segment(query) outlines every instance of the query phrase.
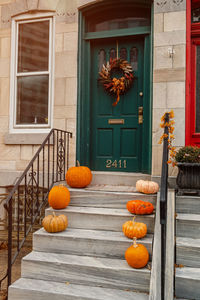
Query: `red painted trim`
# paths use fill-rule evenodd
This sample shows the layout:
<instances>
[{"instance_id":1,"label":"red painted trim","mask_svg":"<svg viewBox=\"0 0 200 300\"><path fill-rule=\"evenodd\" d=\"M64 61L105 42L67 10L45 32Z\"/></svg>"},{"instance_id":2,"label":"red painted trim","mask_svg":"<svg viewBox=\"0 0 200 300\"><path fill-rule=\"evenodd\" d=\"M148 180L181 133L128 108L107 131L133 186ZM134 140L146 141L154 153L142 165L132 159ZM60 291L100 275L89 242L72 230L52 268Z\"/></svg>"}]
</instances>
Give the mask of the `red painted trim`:
<instances>
[{"instance_id":1,"label":"red painted trim","mask_svg":"<svg viewBox=\"0 0 200 300\"><path fill-rule=\"evenodd\" d=\"M191 1L193 7L200 6L200 0L186 0L186 58L186 101L185 124L185 145L200 145L200 134L195 132L195 104L196 82L196 63L195 59L197 38L198 37L200 41L200 23L191 24ZM194 44L192 44L194 40Z\"/></svg>"},{"instance_id":2,"label":"red painted trim","mask_svg":"<svg viewBox=\"0 0 200 300\"><path fill-rule=\"evenodd\" d=\"M186 5L186 100L185 119L185 144L188 145L192 142L190 140L191 138L190 117L191 114L190 109L190 96L191 76L191 29L191 0L187 0Z\"/></svg>"}]
</instances>

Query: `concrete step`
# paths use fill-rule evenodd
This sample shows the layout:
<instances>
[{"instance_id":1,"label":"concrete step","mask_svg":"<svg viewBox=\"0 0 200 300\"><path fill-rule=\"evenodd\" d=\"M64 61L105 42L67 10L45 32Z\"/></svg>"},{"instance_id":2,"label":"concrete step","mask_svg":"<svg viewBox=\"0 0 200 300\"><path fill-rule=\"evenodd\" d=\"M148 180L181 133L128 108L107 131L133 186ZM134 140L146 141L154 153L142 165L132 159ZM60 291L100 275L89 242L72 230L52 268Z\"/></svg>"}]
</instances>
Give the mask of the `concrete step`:
<instances>
[{"instance_id":1,"label":"concrete step","mask_svg":"<svg viewBox=\"0 0 200 300\"><path fill-rule=\"evenodd\" d=\"M68 254L79 255L114 258L124 258L124 254L127 248L132 245L132 240L125 237L122 232L91 230L68 228L64 232L52 233L47 232L42 228L33 234L33 250L36 251L48 252ZM151 259L152 249L152 235L148 234L147 236L139 240L140 243L145 245L149 252Z\"/></svg>"},{"instance_id":2,"label":"concrete step","mask_svg":"<svg viewBox=\"0 0 200 300\"><path fill-rule=\"evenodd\" d=\"M92 286L102 286L105 288L115 288L123 290L127 289L145 292L149 292L150 274L150 266L140 269L134 269L130 267L124 259L116 259L82 256L51 253L33 251L24 258L22 262L22 277L59 282L68 282L71 284L78 284Z\"/></svg>"},{"instance_id":3,"label":"concrete step","mask_svg":"<svg viewBox=\"0 0 200 300\"><path fill-rule=\"evenodd\" d=\"M193 267L200 268L200 239L187 238L183 237L177 237L176 240L176 262L177 264L181 264L188 267Z\"/></svg>"},{"instance_id":4,"label":"concrete step","mask_svg":"<svg viewBox=\"0 0 200 300\"><path fill-rule=\"evenodd\" d=\"M198 300L200 299L200 268L193 268L185 267L183 268L176 268L175 283L175 295L178 297L182 297L191 299Z\"/></svg>"},{"instance_id":5,"label":"concrete step","mask_svg":"<svg viewBox=\"0 0 200 300\"><path fill-rule=\"evenodd\" d=\"M105 171L107 172L101 171L92 171L93 176L92 180L91 185L106 185L125 186L131 186L135 187L138 179L149 180L151 180L151 175L139 173L133 173L127 172L129 173L123 172L111 172Z\"/></svg>"},{"instance_id":6,"label":"concrete step","mask_svg":"<svg viewBox=\"0 0 200 300\"><path fill-rule=\"evenodd\" d=\"M122 231L122 225L127 221L132 219L134 215L133 215L126 209L117 209L103 208L83 207L79 207L69 206L65 209L59 210L53 210L51 207L47 209L45 213L46 215L50 214L54 211L56 215L63 214L67 215L68 221L68 227L73 228L88 229L97 230L101 230ZM154 229L154 214L149 215L140 215L136 216L136 222L142 222L146 224L148 229L148 233L153 233Z\"/></svg>"},{"instance_id":7,"label":"concrete step","mask_svg":"<svg viewBox=\"0 0 200 300\"><path fill-rule=\"evenodd\" d=\"M176 217L176 236L185 237L195 238L200 239L200 229L199 231L200 225L200 214L184 214L178 213Z\"/></svg>"},{"instance_id":8,"label":"concrete step","mask_svg":"<svg viewBox=\"0 0 200 300\"><path fill-rule=\"evenodd\" d=\"M156 201L157 195L150 195L134 192L135 193L115 192L97 191L93 190L81 189L75 189L69 188L71 197L70 206L98 207L105 208L126 208L126 204L129 200L133 200L138 199L151 202L155 205Z\"/></svg>"},{"instance_id":9,"label":"concrete step","mask_svg":"<svg viewBox=\"0 0 200 300\"><path fill-rule=\"evenodd\" d=\"M200 197L194 196L176 196L176 212L178 213L195 214L200 214Z\"/></svg>"},{"instance_id":10,"label":"concrete step","mask_svg":"<svg viewBox=\"0 0 200 300\"><path fill-rule=\"evenodd\" d=\"M9 287L8 299L11 300L58 300L123 300L148 300L148 295L141 293L135 293L131 291L121 291L121 290L87 286L81 285L77 285L65 283L61 283L49 281L29 279L21 278Z\"/></svg>"}]
</instances>

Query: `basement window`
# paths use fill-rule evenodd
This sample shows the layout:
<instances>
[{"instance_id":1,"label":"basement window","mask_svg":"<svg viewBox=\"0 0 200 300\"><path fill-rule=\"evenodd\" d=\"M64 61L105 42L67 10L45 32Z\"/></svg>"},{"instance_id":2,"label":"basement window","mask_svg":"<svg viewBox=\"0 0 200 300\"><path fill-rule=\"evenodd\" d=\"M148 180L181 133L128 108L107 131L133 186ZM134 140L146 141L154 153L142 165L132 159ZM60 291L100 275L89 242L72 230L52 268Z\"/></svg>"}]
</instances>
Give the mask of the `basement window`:
<instances>
[{"instance_id":1,"label":"basement window","mask_svg":"<svg viewBox=\"0 0 200 300\"><path fill-rule=\"evenodd\" d=\"M13 61L11 61L12 66L11 91L11 106L12 114L10 126L11 132L23 132L21 131L29 132L48 131L51 127L52 97L53 97L52 92L53 81L52 74L52 64L53 24L53 17L47 17L45 18L30 19L13 21L13 39L12 52Z\"/></svg>"}]
</instances>

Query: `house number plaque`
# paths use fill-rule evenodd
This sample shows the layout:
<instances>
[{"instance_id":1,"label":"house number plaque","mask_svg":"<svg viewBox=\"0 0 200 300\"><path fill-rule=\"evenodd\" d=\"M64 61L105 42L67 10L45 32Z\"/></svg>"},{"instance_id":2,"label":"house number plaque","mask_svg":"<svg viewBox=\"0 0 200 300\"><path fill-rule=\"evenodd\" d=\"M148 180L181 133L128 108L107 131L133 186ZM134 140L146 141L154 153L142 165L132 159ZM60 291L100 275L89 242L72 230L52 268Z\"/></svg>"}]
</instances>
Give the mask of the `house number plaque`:
<instances>
[{"instance_id":1,"label":"house number plaque","mask_svg":"<svg viewBox=\"0 0 200 300\"><path fill-rule=\"evenodd\" d=\"M109 159L107 160L106 161L106 168L124 168L124 170L127 166L127 161L125 160L115 160L113 161Z\"/></svg>"}]
</instances>

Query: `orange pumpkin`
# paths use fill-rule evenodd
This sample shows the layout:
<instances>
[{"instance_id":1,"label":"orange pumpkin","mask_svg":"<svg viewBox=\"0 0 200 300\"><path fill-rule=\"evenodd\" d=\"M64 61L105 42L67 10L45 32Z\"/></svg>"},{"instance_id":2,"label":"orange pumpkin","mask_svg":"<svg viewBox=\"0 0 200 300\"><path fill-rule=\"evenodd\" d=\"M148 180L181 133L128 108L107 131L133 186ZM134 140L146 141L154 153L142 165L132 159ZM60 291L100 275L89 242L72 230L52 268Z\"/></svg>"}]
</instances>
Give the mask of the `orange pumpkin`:
<instances>
[{"instance_id":1,"label":"orange pumpkin","mask_svg":"<svg viewBox=\"0 0 200 300\"><path fill-rule=\"evenodd\" d=\"M63 215L56 216L54 212L53 211L53 215L49 215L43 218L42 224L45 230L50 233L63 231L67 228L68 224L67 216Z\"/></svg>"},{"instance_id":2,"label":"orange pumpkin","mask_svg":"<svg viewBox=\"0 0 200 300\"><path fill-rule=\"evenodd\" d=\"M126 206L129 212L132 212L130 213L135 214L135 210L136 206L143 203L145 201L139 200L131 200L127 202Z\"/></svg>"},{"instance_id":3,"label":"orange pumpkin","mask_svg":"<svg viewBox=\"0 0 200 300\"><path fill-rule=\"evenodd\" d=\"M66 174L66 181L69 186L73 188L83 188L90 184L92 180L92 173L90 169L88 167L84 166L80 166L79 162L78 165L79 166L69 168Z\"/></svg>"},{"instance_id":4,"label":"orange pumpkin","mask_svg":"<svg viewBox=\"0 0 200 300\"><path fill-rule=\"evenodd\" d=\"M155 182L151 181L139 180L136 182L136 190L139 192L147 194L152 194L157 193L159 189L159 185Z\"/></svg>"},{"instance_id":5,"label":"orange pumpkin","mask_svg":"<svg viewBox=\"0 0 200 300\"><path fill-rule=\"evenodd\" d=\"M143 268L148 263L149 259L149 255L148 251L145 246L141 244L137 244L136 239L135 237L134 239L134 243L126 250L125 254L125 258L128 264L132 267L137 269L139 268Z\"/></svg>"},{"instance_id":6,"label":"orange pumpkin","mask_svg":"<svg viewBox=\"0 0 200 300\"><path fill-rule=\"evenodd\" d=\"M123 224L122 228L124 235L128 237L129 238L133 239L134 237L139 238L143 238L147 233L147 225L143 223L137 222L135 222L135 218L134 216L133 220L128 221Z\"/></svg>"},{"instance_id":7,"label":"orange pumpkin","mask_svg":"<svg viewBox=\"0 0 200 300\"><path fill-rule=\"evenodd\" d=\"M54 186L50 191L48 197L48 201L50 206L54 209L63 209L69 205L70 201L70 193L67 187L66 187L62 185L57 185L59 186Z\"/></svg>"},{"instance_id":8,"label":"orange pumpkin","mask_svg":"<svg viewBox=\"0 0 200 300\"><path fill-rule=\"evenodd\" d=\"M144 200L144 202L136 206L135 210L135 214L140 215L151 214L153 212L154 208L153 204L149 202L145 202Z\"/></svg>"}]
</instances>

